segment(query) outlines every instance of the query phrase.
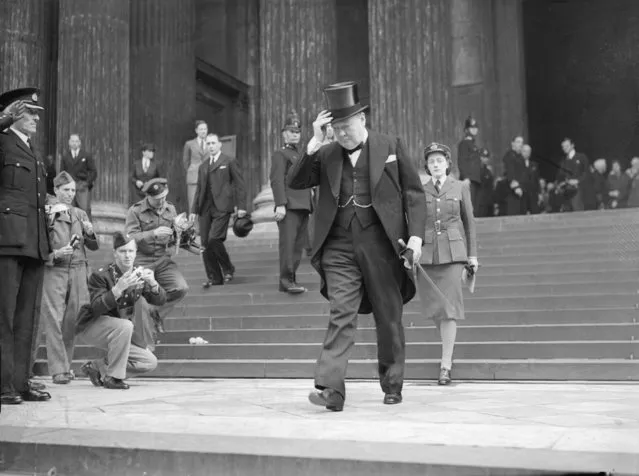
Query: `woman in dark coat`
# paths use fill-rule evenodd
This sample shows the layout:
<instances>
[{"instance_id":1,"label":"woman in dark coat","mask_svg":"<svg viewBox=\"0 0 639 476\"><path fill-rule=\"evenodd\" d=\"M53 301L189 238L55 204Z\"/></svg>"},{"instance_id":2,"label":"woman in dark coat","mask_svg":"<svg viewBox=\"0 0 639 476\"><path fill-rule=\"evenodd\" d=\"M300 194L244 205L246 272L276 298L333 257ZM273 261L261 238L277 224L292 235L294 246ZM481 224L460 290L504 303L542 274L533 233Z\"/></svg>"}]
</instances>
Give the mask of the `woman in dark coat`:
<instances>
[{"instance_id":1,"label":"woman in dark coat","mask_svg":"<svg viewBox=\"0 0 639 476\"><path fill-rule=\"evenodd\" d=\"M432 178L424 187L426 195L426 228L421 263L427 274L449 302L443 311L436 294L426 286L418 286L423 311L426 317L434 320L442 342L442 354L440 374L438 382L441 386L451 383L452 358L457 328L457 320L464 319L464 308L462 290L462 277L468 264L475 272L478 268L475 224L469 186L449 175L452 163L450 150L447 146L432 142L425 150L426 171Z\"/></svg>"}]
</instances>

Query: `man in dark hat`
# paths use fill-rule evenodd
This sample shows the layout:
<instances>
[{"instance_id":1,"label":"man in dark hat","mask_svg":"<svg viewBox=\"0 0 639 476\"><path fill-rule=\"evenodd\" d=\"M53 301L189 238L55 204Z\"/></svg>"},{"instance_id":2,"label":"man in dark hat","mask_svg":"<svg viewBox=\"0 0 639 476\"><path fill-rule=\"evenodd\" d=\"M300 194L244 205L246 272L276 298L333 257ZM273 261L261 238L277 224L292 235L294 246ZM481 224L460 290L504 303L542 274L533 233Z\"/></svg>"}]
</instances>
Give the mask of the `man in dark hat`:
<instances>
[{"instance_id":1,"label":"man in dark hat","mask_svg":"<svg viewBox=\"0 0 639 476\"><path fill-rule=\"evenodd\" d=\"M297 283L296 272L300 263L303 249L308 239L308 225L309 215L312 209L312 195L311 189L299 190L291 189L286 182L286 176L290 168L300 157L300 122L296 112L292 111L287 117L282 132L284 146L272 154L270 178L275 204L275 218L277 222L279 233L279 257L280 265L279 290L291 294L304 293L307 289Z\"/></svg>"},{"instance_id":2,"label":"man in dark hat","mask_svg":"<svg viewBox=\"0 0 639 476\"><path fill-rule=\"evenodd\" d=\"M221 152L221 143L217 134L209 133L206 138L205 144L208 152L207 156L198 169L198 180L191 212L190 219L194 220L199 217L201 243L205 248L202 254L207 280L203 284L203 289L215 285L222 285L229 282L233 279L235 270L224 244L226 239L231 215L236 211L239 218L246 216L246 194L242 172L237 160Z\"/></svg>"},{"instance_id":3,"label":"man in dark hat","mask_svg":"<svg viewBox=\"0 0 639 476\"><path fill-rule=\"evenodd\" d=\"M349 354L355 339L357 314L373 312L376 322L378 346L378 370L385 404L401 403L405 358L405 342L402 321L403 303L407 302L416 294L411 272L404 268L400 259L400 239L406 242L416 261L420 258L425 225L425 196L416 167L404 151L401 140L371 131L366 128L365 107L359 103L356 82L332 84L325 91L329 110L320 112L313 124L314 134L303 157L293 165L288 175L289 187L302 190L319 185L312 263L321 276L321 293L330 301L330 319L321 354L316 367L315 386L318 391L308 395L311 402L334 411L342 411L345 395L345 377ZM319 148L324 139L325 127L331 122L337 141Z\"/></svg>"},{"instance_id":4,"label":"man in dark hat","mask_svg":"<svg viewBox=\"0 0 639 476\"><path fill-rule=\"evenodd\" d=\"M92 154L81 148L82 142L78 133L70 134L68 143L69 148L63 155L61 159L61 170L69 172L76 182L76 196L74 202L75 206L85 211L91 219L91 192L97 177L97 171Z\"/></svg>"},{"instance_id":5,"label":"man in dark hat","mask_svg":"<svg viewBox=\"0 0 639 476\"><path fill-rule=\"evenodd\" d=\"M142 190L147 197L129 208L126 218L126 232L137 242L138 251L136 264L153 270L158 281L167 294L167 303L152 311L158 322L159 331L163 332L163 321L173 309L178 304L184 299L188 291L188 285L177 265L172 259L176 249L176 243L173 225L177 214L174 205L166 200L168 193L168 181L164 178L156 178L147 182Z\"/></svg>"},{"instance_id":6,"label":"man in dark hat","mask_svg":"<svg viewBox=\"0 0 639 476\"><path fill-rule=\"evenodd\" d=\"M154 157L155 147L153 144L147 143L142 146L141 150L142 158L135 160L132 180L137 201L145 199L145 194L142 190L145 183L153 179L162 177L161 171Z\"/></svg>"},{"instance_id":7,"label":"man in dark hat","mask_svg":"<svg viewBox=\"0 0 639 476\"><path fill-rule=\"evenodd\" d=\"M82 370L95 386L102 386L109 389L128 389L125 378L154 370L157 365L157 359L134 328L134 320L138 323L145 319L149 319L147 303L156 306L162 306L167 298L165 291L156 280L153 271L148 268L134 267L137 249L136 243L133 237L118 232L113 236L114 260L109 264L95 271L89 279L90 304L84 305L79 313L76 326L77 335L88 344L106 351L106 357L83 363Z\"/></svg>"},{"instance_id":8,"label":"man in dark hat","mask_svg":"<svg viewBox=\"0 0 639 476\"><path fill-rule=\"evenodd\" d=\"M0 288L0 332L1 372L0 405L19 404L23 401L44 401L50 399L50 394L33 389L29 384L29 377L32 364L32 349L40 310L44 268L44 264L51 250L47 227L45 210L46 196L46 167L34 149L31 141L36 132L42 107L38 105L39 90L35 88L24 88L0 94L0 108L5 116L0 127L5 129L0 133L0 208L2 215L0 222L0 274L2 281Z\"/></svg>"},{"instance_id":9,"label":"man in dark hat","mask_svg":"<svg viewBox=\"0 0 639 476\"><path fill-rule=\"evenodd\" d=\"M480 150L476 143L476 139L478 134L478 123L471 115L465 120L464 127L464 137L458 146L458 160L459 180L465 181L469 185L471 194L471 200L476 217L478 213L478 194L481 184L481 175L480 171L481 167Z\"/></svg>"}]
</instances>

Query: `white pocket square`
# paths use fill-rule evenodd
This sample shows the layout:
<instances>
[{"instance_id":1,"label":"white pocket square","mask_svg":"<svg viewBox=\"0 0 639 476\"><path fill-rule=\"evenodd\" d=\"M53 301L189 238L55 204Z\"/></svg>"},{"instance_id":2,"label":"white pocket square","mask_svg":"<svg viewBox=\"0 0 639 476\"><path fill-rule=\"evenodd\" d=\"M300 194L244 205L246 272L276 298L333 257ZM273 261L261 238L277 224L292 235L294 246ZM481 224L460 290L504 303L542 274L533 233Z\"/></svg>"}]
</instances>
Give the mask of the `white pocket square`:
<instances>
[{"instance_id":1,"label":"white pocket square","mask_svg":"<svg viewBox=\"0 0 639 476\"><path fill-rule=\"evenodd\" d=\"M394 155L389 155L385 162L386 163L391 163L397 161L396 155L392 154Z\"/></svg>"},{"instance_id":2,"label":"white pocket square","mask_svg":"<svg viewBox=\"0 0 639 476\"><path fill-rule=\"evenodd\" d=\"M225 166L220 166L219 168L220 170L223 169L227 168L227 166L223 165Z\"/></svg>"}]
</instances>

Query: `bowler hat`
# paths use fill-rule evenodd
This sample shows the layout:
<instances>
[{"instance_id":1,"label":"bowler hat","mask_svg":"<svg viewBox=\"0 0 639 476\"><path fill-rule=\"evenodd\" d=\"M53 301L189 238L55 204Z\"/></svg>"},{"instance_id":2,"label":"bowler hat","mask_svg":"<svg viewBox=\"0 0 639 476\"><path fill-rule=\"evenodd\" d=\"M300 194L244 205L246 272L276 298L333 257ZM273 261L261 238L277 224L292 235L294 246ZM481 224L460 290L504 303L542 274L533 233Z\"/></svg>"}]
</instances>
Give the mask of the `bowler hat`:
<instances>
[{"instance_id":1,"label":"bowler hat","mask_svg":"<svg viewBox=\"0 0 639 476\"><path fill-rule=\"evenodd\" d=\"M40 89L28 87L30 88L21 88L8 91L0 95L0 112L16 101L22 100L27 108L38 110L45 110L42 106L38 105L38 101L40 93Z\"/></svg>"},{"instance_id":2,"label":"bowler hat","mask_svg":"<svg viewBox=\"0 0 639 476\"><path fill-rule=\"evenodd\" d=\"M324 91L327 103L327 107L332 116L333 121L346 119L353 116L358 113L366 111L369 107L360 103L358 92L358 86L356 82L351 81L332 84L326 87Z\"/></svg>"},{"instance_id":3,"label":"bowler hat","mask_svg":"<svg viewBox=\"0 0 639 476\"><path fill-rule=\"evenodd\" d=\"M236 219L233 225L233 231L236 236L240 238L246 237L253 228L254 225L249 215L245 215L244 217Z\"/></svg>"},{"instance_id":4,"label":"bowler hat","mask_svg":"<svg viewBox=\"0 0 639 476\"><path fill-rule=\"evenodd\" d=\"M281 131L288 130L294 132L301 132L301 125L298 114L295 110L291 110L285 119L285 123Z\"/></svg>"}]
</instances>

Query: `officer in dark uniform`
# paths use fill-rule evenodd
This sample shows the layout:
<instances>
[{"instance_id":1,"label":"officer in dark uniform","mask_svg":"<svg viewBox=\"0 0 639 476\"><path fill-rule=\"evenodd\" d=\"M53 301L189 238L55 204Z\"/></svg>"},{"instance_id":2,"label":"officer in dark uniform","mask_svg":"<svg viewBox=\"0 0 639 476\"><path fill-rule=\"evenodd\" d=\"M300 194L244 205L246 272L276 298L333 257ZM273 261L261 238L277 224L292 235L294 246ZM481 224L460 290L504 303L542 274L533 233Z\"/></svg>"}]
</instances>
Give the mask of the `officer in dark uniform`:
<instances>
[{"instance_id":1,"label":"officer in dark uniform","mask_svg":"<svg viewBox=\"0 0 639 476\"><path fill-rule=\"evenodd\" d=\"M300 122L296 112L292 110L287 117L282 131L284 146L272 154L270 178L275 204L275 217L277 221L279 232L279 252L280 270L279 291L294 294L304 293L307 289L297 283L296 278L296 272L300 263L303 249L308 239L308 227L309 215L312 209L312 189L294 190L287 186L286 177L289 169L300 157Z\"/></svg>"},{"instance_id":2,"label":"officer in dark uniform","mask_svg":"<svg viewBox=\"0 0 639 476\"><path fill-rule=\"evenodd\" d=\"M476 143L476 139L478 132L478 127L477 120L470 116L465 120L464 127L465 136L458 146L458 158L459 180L465 181L470 185L471 201L473 205L475 216L478 216L478 199L477 195L481 185L481 171L480 150Z\"/></svg>"},{"instance_id":3,"label":"officer in dark uniform","mask_svg":"<svg viewBox=\"0 0 639 476\"><path fill-rule=\"evenodd\" d=\"M35 88L23 88L0 94L0 105L4 118L0 118L0 173L0 274L2 281L0 288L0 319L1 375L0 404L19 404L23 401L45 401L50 399L50 394L32 388L29 384L29 377L32 364L32 349L39 317L45 261L51 251L46 221L45 204L47 198L45 165L33 148L31 139L36 132L42 107L38 105L39 90ZM19 100L23 101L25 110L14 104Z\"/></svg>"},{"instance_id":4,"label":"officer in dark uniform","mask_svg":"<svg viewBox=\"0 0 639 476\"><path fill-rule=\"evenodd\" d=\"M477 217L489 217L494 216L494 175L490 163L490 153L486 148L480 150L480 158L481 162L480 175L481 181L478 193L477 194L477 204L475 207L477 210Z\"/></svg>"},{"instance_id":5,"label":"officer in dark uniform","mask_svg":"<svg viewBox=\"0 0 639 476\"><path fill-rule=\"evenodd\" d=\"M158 321L158 331L163 332L162 323L171 310L185 298L189 288L177 265L172 259L176 249L175 231L173 226L177 213L174 205L166 200L168 193L168 184L166 178L155 178L147 182L142 190L147 196L129 208L126 218L126 232L137 242L138 248L136 264L153 270L158 281L167 294L167 302L159 308L152 311L152 316Z\"/></svg>"}]
</instances>

